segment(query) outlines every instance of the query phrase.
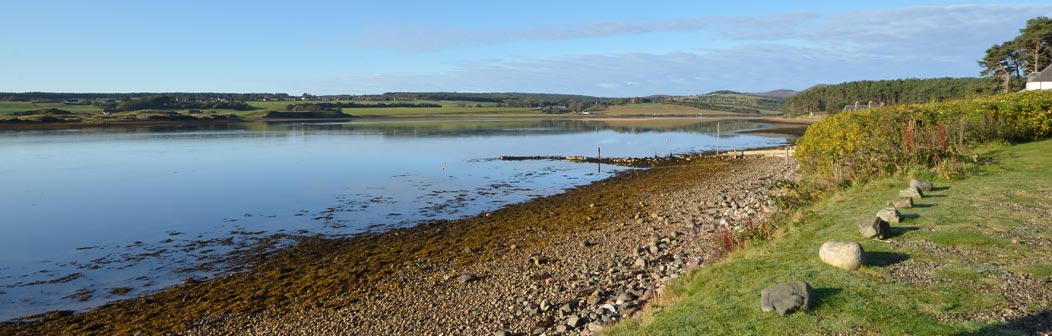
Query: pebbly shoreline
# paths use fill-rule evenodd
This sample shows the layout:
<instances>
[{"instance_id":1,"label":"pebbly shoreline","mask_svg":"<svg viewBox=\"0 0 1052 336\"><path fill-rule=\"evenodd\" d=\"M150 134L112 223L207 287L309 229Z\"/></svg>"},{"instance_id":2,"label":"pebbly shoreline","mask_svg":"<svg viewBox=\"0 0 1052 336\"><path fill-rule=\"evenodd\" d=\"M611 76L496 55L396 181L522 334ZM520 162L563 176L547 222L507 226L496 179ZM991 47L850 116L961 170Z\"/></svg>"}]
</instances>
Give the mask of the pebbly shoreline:
<instances>
[{"instance_id":1,"label":"pebbly shoreline","mask_svg":"<svg viewBox=\"0 0 1052 336\"><path fill-rule=\"evenodd\" d=\"M336 334L349 333L366 335L407 334L430 334L587 335L621 319L637 316L647 302L654 300L662 287L688 270L715 259L708 236L721 226L733 227L760 220L770 211L766 185L777 179L792 178L793 170L786 167L784 159L751 158L740 161L726 161L726 168L706 179L682 181L682 187L667 191L624 196L638 198L639 212L626 214L604 212L602 203L592 203L580 209L594 221L610 221L609 225L603 225L571 234L536 232L546 243L533 246L515 244L515 236L508 237L501 257L463 265L421 265L383 280L390 285L375 289L345 307L334 309L309 309L301 311L269 311L249 316L217 316L192 328L188 335L217 335L233 333L280 335Z\"/></svg>"},{"instance_id":2,"label":"pebbly shoreline","mask_svg":"<svg viewBox=\"0 0 1052 336\"><path fill-rule=\"evenodd\" d=\"M490 213L454 221L438 221L404 229L348 238L302 237L294 247L260 252L245 260L249 270L208 281L193 281L146 297L112 303L81 314L54 312L34 322L0 325L0 334L167 334L206 335L247 334L290 335L333 334L383 335L396 334L589 334L617 321L636 315L646 303L655 300L660 288L686 271L716 259L709 236L720 227L732 228L763 219L771 210L767 184L794 176L795 165L787 166L785 158L747 157L741 160L694 156L663 162L652 169L632 171L560 194L508 206Z\"/></svg>"}]
</instances>

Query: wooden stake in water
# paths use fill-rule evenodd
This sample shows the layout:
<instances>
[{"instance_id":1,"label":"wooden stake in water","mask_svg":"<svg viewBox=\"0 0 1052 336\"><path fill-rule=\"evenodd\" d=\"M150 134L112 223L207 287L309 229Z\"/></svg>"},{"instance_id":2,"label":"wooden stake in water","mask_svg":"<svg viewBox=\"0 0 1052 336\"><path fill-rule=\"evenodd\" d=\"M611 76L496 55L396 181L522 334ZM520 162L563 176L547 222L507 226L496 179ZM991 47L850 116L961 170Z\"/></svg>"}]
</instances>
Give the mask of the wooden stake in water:
<instances>
[{"instance_id":1,"label":"wooden stake in water","mask_svg":"<svg viewBox=\"0 0 1052 336\"><path fill-rule=\"evenodd\" d=\"M716 145L716 149L715 151L717 156L718 156L720 152L719 149L720 129L720 124L721 123L717 122L717 128Z\"/></svg>"},{"instance_id":2,"label":"wooden stake in water","mask_svg":"<svg viewBox=\"0 0 1052 336\"><path fill-rule=\"evenodd\" d=\"M601 173L601 147L599 146L597 146L597 173Z\"/></svg>"}]
</instances>

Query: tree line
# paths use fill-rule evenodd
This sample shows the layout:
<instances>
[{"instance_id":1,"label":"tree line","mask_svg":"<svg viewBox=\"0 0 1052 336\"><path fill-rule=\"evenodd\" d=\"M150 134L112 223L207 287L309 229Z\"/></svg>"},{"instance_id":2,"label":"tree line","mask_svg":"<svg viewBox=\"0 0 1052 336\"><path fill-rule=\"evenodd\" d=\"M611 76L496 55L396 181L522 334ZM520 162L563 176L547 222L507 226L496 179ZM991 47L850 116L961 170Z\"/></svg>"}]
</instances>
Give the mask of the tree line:
<instances>
[{"instance_id":1,"label":"tree line","mask_svg":"<svg viewBox=\"0 0 1052 336\"><path fill-rule=\"evenodd\" d=\"M244 110L252 110L256 108L241 101L215 100L186 100L178 99L172 96L164 95L158 96L151 96L135 99L131 99L119 102L104 102L97 104L106 110L119 111L130 111L160 109L221 109Z\"/></svg>"},{"instance_id":2,"label":"tree line","mask_svg":"<svg viewBox=\"0 0 1052 336\"><path fill-rule=\"evenodd\" d=\"M381 103L365 104L350 102L337 102L335 103L310 103L290 104L286 106L286 111L297 112L311 112L334 111L339 111L343 108L437 108L442 107L442 105L430 103Z\"/></svg>"},{"instance_id":3,"label":"tree line","mask_svg":"<svg viewBox=\"0 0 1052 336\"><path fill-rule=\"evenodd\" d=\"M857 103L865 106L871 102L878 105L882 103L886 105L897 104L939 102L956 99L985 96L993 94L993 89L986 78L958 78L908 79L846 82L841 84L813 87L789 98L785 101L784 108L785 113L791 115L805 114L810 112L833 113L842 111L845 106Z\"/></svg>"},{"instance_id":4,"label":"tree line","mask_svg":"<svg viewBox=\"0 0 1052 336\"><path fill-rule=\"evenodd\" d=\"M1037 73L1052 64L1052 19L1045 17L1037 17L1027 21L1024 28L1020 29L1020 34L1013 39L991 46L982 59L978 60L978 64L983 68L981 75L988 77L996 83L1003 92L1017 91L1023 88L1028 75Z\"/></svg>"},{"instance_id":5,"label":"tree line","mask_svg":"<svg viewBox=\"0 0 1052 336\"><path fill-rule=\"evenodd\" d=\"M9 101L60 101L66 99L76 99L91 100L95 99L106 100L128 100L158 96L169 96L176 100L193 101L225 100L232 101L248 101L261 100L265 98L273 98L294 99L286 93L210 93L206 92L198 93L173 92L169 93L150 93L146 92L134 93L69 93L47 92L25 92L21 93L7 92L0 92L0 100Z\"/></svg>"}]
</instances>

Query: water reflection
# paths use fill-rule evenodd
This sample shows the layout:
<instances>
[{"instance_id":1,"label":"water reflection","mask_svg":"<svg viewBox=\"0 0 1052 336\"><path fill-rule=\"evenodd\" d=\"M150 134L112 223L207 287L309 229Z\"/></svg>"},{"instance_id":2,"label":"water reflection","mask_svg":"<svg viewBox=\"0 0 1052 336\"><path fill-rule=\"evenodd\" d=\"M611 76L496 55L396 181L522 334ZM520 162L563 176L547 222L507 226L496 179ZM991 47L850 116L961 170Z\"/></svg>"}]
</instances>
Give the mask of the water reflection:
<instances>
[{"instance_id":1,"label":"water reflection","mask_svg":"<svg viewBox=\"0 0 1052 336\"><path fill-rule=\"evenodd\" d=\"M427 220L456 218L551 194L609 176L623 168L556 161L502 162L494 159L503 155L565 155L594 156L600 146L604 157L662 155L714 149L716 122L688 120L522 120L378 121L338 123L245 123L212 125L83 129L82 130L0 132L0 153L5 161L0 167L0 261L0 320L56 309L84 309L112 300L144 294L193 276L212 276L220 268L198 267L274 233L342 235L409 225ZM737 135L731 131L766 127L752 121L720 121L720 146L743 148L783 144L787 139Z\"/></svg>"}]
</instances>

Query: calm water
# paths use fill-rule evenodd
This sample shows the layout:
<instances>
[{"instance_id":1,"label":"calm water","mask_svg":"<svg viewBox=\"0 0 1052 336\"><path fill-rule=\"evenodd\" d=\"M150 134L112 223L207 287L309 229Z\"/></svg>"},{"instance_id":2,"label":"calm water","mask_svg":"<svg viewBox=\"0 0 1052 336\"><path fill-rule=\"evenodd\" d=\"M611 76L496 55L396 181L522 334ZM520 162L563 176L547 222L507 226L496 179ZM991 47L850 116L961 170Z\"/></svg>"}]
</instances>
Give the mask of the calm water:
<instances>
[{"instance_id":1,"label":"calm water","mask_svg":"<svg viewBox=\"0 0 1052 336\"><path fill-rule=\"evenodd\" d=\"M604 157L665 155L714 149L715 123L696 121L626 123L558 120L482 121L362 122L322 124L244 124L219 126L0 132L0 316L1 320L58 309L84 309L110 300L138 296L190 278L214 276L223 266L205 268L225 254L274 233L342 235L476 214L598 180L624 168L571 163L562 161L499 161L499 155L593 155L600 146ZM728 134L734 130L762 128L766 125L743 121L722 121L721 148L747 148L785 144L787 139ZM114 288L129 288L129 293L111 293Z\"/></svg>"}]
</instances>

